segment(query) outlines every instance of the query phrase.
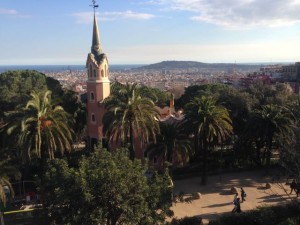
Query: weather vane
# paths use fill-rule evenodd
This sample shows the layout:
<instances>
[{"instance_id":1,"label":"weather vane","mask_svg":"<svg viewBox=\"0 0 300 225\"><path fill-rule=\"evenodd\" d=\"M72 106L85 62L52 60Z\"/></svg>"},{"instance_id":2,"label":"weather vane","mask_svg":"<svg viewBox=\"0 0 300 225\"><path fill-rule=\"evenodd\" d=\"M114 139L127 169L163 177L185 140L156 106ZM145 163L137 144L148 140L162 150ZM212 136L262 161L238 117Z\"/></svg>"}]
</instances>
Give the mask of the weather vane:
<instances>
[{"instance_id":1,"label":"weather vane","mask_svg":"<svg viewBox=\"0 0 300 225\"><path fill-rule=\"evenodd\" d=\"M95 14L95 9L99 7L100 6L96 4L96 0L92 0L92 5L89 6L93 7L94 11Z\"/></svg>"}]
</instances>

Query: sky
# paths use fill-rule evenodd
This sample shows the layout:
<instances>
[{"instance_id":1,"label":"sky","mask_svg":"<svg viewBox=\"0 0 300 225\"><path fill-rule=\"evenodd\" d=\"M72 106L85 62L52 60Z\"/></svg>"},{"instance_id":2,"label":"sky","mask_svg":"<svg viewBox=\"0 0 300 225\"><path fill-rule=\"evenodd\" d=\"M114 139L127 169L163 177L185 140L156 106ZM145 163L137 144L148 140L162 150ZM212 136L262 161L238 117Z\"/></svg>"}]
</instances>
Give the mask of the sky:
<instances>
[{"instance_id":1,"label":"sky","mask_svg":"<svg viewBox=\"0 0 300 225\"><path fill-rule=\"evenodd\" d=\"M99 7L96 11L100 32L102 48L108 57L110 64L148 64L168 60L186 60L210 63L220 63L293 62L300 61L300 0L97 0ZM87 55L90 51L92 40L92 31L93 11L90 0L0 0L0 65L85 65Z\"/></svg>"}]
</instances>

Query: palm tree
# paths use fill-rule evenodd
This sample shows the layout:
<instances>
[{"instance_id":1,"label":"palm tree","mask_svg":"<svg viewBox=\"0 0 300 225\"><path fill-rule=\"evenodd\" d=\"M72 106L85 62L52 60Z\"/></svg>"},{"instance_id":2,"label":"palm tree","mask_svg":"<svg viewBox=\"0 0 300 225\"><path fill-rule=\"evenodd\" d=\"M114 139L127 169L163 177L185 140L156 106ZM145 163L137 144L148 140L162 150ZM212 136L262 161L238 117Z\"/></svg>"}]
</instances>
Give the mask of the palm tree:
<instances>
[{"instance_id":1,"label":"palm tree","mask_svg":"<svg viewBox=\"0 0 300 225\"><path fill-rule=\"evenodd\" d=\"M16 141L17 145L26 150L26 153L30 158L33 153L44 162L47 158L54 159L56 151L60 151L62 155L66 151L70 151L72 146L73 132L69 125L74 121L64 110L61 106L53 105L51 101L51 91L46 91L43 95L34 91L30 94L30 98L25 107L21 108L19 114L20 120L15 123L8 128L7 133L11 135L16 134Z\"/></svg>"},{"instance_id":2,"label":"palm tree","mask_svg":"<svg viewBox=\"0 0 300 225\"><path fill-rule=\"evenodd\" d=\"M255 110L253 112L250 116L248 123L248 131L249 135L247 136L252 136L256 139L261 141L266 148L266 165L269 166L270 164L271 155L273 144L274 138L279 135L288 138L292 137L294 132L295 124L295 120L292 113L286 108L271 104L261 106L261 109Z\"/></svg>"},{"instance_id":3,"label":"palm tree","mask_svg":"<svg viewBox=\"0 0 300 225\"><path fill-rule=\"evenodd\" d=\"M147 142L151 139L155 140L156 133L160 132L159 131L158 118L159 114L155 107L154 102L148 98L140 94L139 89L135 86L138 84L129 84L123 85L119 83L115 83L112 88L112 94L106 99L104 101L107 112L104 116L103 121L104 126L103 128L105 135L109 138L109 142L121 140L123 145L129 143L130 157L133 160L135 156L135 145L134 140L136 136L143 142Z\"/></svg>"},{"instance_id":4,"label":"palm tree","mask_svg":"<svg viewBox=\"0 0 300 225\"><path fill-rule=\"evenodd\" d=\"M229 116L228 110L224 107L220 105L217 105L215 98L204 96L196 97L190 102L186 105L185 110L185 123L188 128L193 134L195 138L195 148L196 152L199 152L199 146L202 151L203 155L203 165L202 184L206 184L207 180L207 168L208 152L214 145L220 144L228 138L232 133L232 122Z\"/></svg>"},{"instance_id":5,"label":"palm tree","mask_svg":"<svg viewBox=\"0 0 300 225\"><path fill-rule=\"evenodd\" d=\"M171 163L173 162L173 156L176 156L176 159L186 163L191 153L191 146L188 138L184 135L181 123L168 123L160 122L160 134L157 135L157 143L153 143L148 146L147 150L150 158L157 157L162 157L163 161L167 161Z\"/></svg>"},{"instance_id":6,"label":"palm tree","mask_svg":"<svg viewBox=\"0 0 300 225\"><path fill-rule=\"evenodd\" d=\"M3 203L4 207L6 205L7 201L8 200L5 191L4 193L4 188L7 187L9 188L11 195L12 198L14 196L14 192L11 184L9 180L9 176L14 176L17 178L21 177L20 176L20 174L18 170L14 167L10 165L9 165L7 160L1 160L0 163L0 203ZM0 223L1 225L4 224L3 219L3 215L0 209Z\"/></svg>"}]
</instances>

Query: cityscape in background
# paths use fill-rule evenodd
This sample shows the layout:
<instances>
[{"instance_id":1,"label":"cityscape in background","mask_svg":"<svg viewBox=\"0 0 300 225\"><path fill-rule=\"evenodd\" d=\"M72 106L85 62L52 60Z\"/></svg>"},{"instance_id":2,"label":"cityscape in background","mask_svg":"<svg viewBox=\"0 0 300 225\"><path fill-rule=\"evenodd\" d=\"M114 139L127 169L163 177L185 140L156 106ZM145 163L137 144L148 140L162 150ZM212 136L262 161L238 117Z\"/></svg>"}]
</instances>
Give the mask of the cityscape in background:
<instances>
[{"instance_id":1,"label":"cityscape in background","mask_svg":"<svg viewBox=\"0 0 300 225\"><path fill-rule=\"evenodd\" d=\"M265 84L274 84L278 82L289 84L295 93L299 93L300 67L300 62L286 64L288 63L266 64L208 64L189 61L165 61L160 63L148 65L111 65L109 77L112 82L117 81L121 83L136 83L141 86L146 86L160 89L160 90L172 92L176 98L180 97L184 92L184 88L189 86L213 83L221 83L231 85L235 87L247 87L256 82L262 82ZM40 66L0 66L0 72L4 72L8 70L16 70L23 69L36 70L46 74L48 76L57 79L64 88L71 89L80 94L86 93L86 85L87 73L84 65L42 65Z\"/></svg>"}]
</instances>

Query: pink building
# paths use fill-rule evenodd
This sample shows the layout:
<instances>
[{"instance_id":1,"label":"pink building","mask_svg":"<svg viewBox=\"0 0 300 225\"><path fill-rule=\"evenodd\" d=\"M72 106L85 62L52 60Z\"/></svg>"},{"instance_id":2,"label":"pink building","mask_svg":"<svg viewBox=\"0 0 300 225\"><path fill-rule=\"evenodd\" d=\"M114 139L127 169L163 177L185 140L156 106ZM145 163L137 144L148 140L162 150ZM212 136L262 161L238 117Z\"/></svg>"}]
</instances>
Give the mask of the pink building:
<instances>
[{"instance_id":1,"label":"pink building","mask_svg":"<svg viewBox=\"0 0 300 225\"><path fill-rule=\"evenodd\" d=\"M88 55L86 63L87 73L88 77L87 82L87 127L88 145L91 146L104 138L102 130L103 128L102 119L105 112L104 104L101 102L110 95L110 86L108 64L108 60L106 55L102 51L98 26L97 21L95 14L94 13L94 18L93 31L91 51Z\"/></svg>"}]
</instances>

